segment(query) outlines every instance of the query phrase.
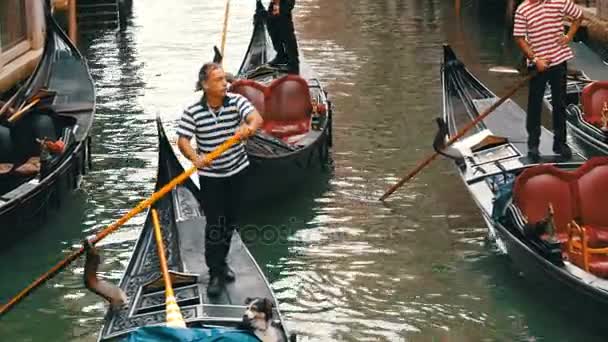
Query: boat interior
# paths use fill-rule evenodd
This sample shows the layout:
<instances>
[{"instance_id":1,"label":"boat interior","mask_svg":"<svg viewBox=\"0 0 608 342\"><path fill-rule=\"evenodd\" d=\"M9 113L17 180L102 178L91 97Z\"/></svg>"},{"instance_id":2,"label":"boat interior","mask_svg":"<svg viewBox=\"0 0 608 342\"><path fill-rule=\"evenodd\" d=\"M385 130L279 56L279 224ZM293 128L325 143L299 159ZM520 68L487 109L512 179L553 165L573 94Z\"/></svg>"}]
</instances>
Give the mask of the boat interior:
<instances>
[{"instance_id":1,"label":"boat interior","mask_svg":"<svg viewBox=\"0 0 608 342\"><path fill-rule=\"evenodd\" d=\"M266 134L279 139L285 143L293 146L306 145L306 136L312 131L321 130L320 119L327 115L326 100L318 83L310 87L306 80L296 75L286 75L279 78L271 79L269 83L264 83L249 79L238 79L231 86L230 91L244 96L252 103L264 119L262 131Z\"/></svg>"},{"instance_id":2,"label":"boat interior","mask_svg":"<svg viewBox=\"0 0 608 342\"><path fill-rule=\"evenodd\" d=\"M516 179L513 189L513 202L518 208L526 219L528 224L536 224L546 219L548 215L549 206L552 206L553 214L554 237L561 243L562 258L601 278L608 278L608 217L605 213L605 205L608 201L608 157L590 159L575 170L565 170L549 164L534 166L523 171ZM547 232L542 232L542 239L548 239Z\"/></svg>"}]
</instances>

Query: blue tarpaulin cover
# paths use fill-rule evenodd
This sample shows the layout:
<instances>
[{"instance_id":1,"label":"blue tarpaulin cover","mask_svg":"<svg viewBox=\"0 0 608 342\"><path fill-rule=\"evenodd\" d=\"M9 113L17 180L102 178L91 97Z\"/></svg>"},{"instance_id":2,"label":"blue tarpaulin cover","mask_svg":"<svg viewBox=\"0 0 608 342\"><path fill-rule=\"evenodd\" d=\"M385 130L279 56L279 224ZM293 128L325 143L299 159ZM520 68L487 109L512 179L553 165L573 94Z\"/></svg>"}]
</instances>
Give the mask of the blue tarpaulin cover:
<instances>
[{"instance_id":1,"label":"blue tarpaulin cover","mask_svg":"<svg viewBox=\"0 0 608 342\"><path fill-rule=\"evenodd\" d=\"M160 341L173 342L261 342L258 338L250 332L238 330L209 329L174 328L159 326L152 327L142 327L131 333L123 342L156 342Z\"/></svg>"}]
</instances>

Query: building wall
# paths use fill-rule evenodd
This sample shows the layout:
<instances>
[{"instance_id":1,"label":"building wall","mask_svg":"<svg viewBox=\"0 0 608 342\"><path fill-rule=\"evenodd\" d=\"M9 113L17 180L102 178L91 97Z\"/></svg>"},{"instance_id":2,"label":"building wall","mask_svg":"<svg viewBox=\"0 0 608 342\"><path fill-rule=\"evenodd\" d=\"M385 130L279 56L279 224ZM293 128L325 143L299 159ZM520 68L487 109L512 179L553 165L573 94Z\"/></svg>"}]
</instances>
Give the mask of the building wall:
<instances>
[{"instance_id":1,"label":"building wall","mask_svg":"<svg viewBox=\"0 0 608 342\"><path fill-rule=\"evenodd\" d=\"M0 93L12 87L16 83L28 77L33 71L41 55L44 44L44 32L45 28L44 17L43 1L37 0L0 0L0 9L5 15L0 14L0 35L5 38L0 40ZM20 23L24 25L25 35L21 36L19 27ZM16 42L14 37L21 37ZM7 44L10 40L11 44ZM23 8L18 6L23 5Z\"/></svg>"}]
</instances>

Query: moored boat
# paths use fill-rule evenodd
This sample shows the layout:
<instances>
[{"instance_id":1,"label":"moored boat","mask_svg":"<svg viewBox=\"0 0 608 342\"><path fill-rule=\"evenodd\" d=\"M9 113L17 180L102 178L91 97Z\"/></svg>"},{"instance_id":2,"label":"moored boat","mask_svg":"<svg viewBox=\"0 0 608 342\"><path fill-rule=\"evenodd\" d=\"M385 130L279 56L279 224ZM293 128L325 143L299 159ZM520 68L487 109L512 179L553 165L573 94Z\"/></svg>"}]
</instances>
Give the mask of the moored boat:
<instances>
[{"instance_id":1,"label":"moored boat","mask_svg":"<svg viewBox=\"0 0 608 342\"><path fill-rule=\"evenodd\" d=\"M570 161L551 155L552 134L542 127L540 152L546 156L541 159L542 165L531 163L526 154L525 111L511 100L507 101L481 123L466 137L452 146L459 154L457 164L459 174L476 203L498 248L508 255L525 276L543 284L544 288L558 290L562 300L582 301L600 305L608 304L608 266L606 253L608 245L608 221L603 214L602 204L608 202L608 158L595 158L587 161L576 152ZM443 101L443 119L447 125L448 136L454 136L461 127L499 99L468 71L449 46L445 46L442 73Z\"/></svg>"},{"instance_id":2,"label":"moored boat","mask_svg":"<svg viewBox=\"0 0 608 342\"><path fill-rule=\"evenodd\" d=\"M272 305L272 325L279 333L282 341L287 341L287 334L276 298L266 278L242 241L238 233L234 233L227 261L235 273L237 279L232 283L226 284L218 297L209 298L206 294L208 275L204 251L205 217L194 194L199 190L191 180L187 180L155 204L159 216L168 268L170 272L176 300L188 329L205 336L216 334L239 334L243 338L252 337L251 332L239 330L246 308L247 298L266 298ZM127 301L123 306L109 310L99 337L100 341L122 340L132 334L140 334L141 328L146 330L145 335L168 336L173 333L158 327L164 326L167 320L165 309L165 294L154 235L152 215L150 211L119 286L127 296ZM184 171L176 157L158 119L159 143L159 162L156 188L158 189ZM182 337L185 330L174 332ZM247 339L236 339L233 341L243 341Z\"/></svg>"},{"instance_id":3,"label":"moored boat","mask_svg":"<svg viewBox=\"0 0 608 342\"><path fill-rule=\"evenodd\" d=\"M45 10L46 36L42 55L33 73L22 86L0 94L0 223L0 230L4 237L0 245L4 247L23 237L44 222L50 209L59 207L64 196L79 186L80 176L86 173L90 160L90 144L89 133L93 120L95 108L95 89L85 60L54 20L47 5Z\"/></svg>"},{"instance_id":4,"label":"moored boat","mask_svg":"<svg viewBox=\"0 0 608 342\"><path fill-rule=\"evenodd\" d=\"M583 71L577 71L568 75L565 105L566 118L567 127L570 134L581 150L587 156L597 156L608 155L608 82L604 81L597 81L591 80ZM545 94L545 102L549 109L552 109L552 97L548 88Z\"/></svg>"}]
</instances>

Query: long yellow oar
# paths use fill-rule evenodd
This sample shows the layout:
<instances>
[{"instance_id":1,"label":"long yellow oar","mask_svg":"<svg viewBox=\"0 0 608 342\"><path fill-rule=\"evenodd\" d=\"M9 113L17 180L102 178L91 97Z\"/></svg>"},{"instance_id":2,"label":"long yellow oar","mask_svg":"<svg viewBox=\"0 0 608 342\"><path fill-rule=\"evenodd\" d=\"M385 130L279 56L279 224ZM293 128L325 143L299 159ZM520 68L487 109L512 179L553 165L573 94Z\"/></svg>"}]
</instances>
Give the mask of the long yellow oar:
<instances>
[{"instance_id":1,"label":"long yellow oar","mask_svg":"<svg viewBox=\"0 0 608 342\"><path fill-rule=\"evenodd\" d=\"M170 327L175 327L186 328L186 324L184 320L179 307L177 304L172 285L168 269L161 229L157 210L153 208L152 211L152 215L155 239L156 241L160 267L165 285L166 303L166 325Z\"/></svg>"},{"instance_id":2,"label":"long yellow oar","mask_svg":"<svg viewBox=\"0 0 608 342\"><path fill-rule=\"evenodd\" d=\"M226 2L224 18L223 28L221 42L221 49L220 51L222 56L224 56L226 39L228 23L230 4L230 0L226 0ZM223 63L223 59L222 59L222 65Z\"/></svg>"},{"instance_id":3,"label":"long yellow oar","mask_svg":"<svg viewBox=\"0 0 608 342\"><path fill-rule=\"evenodd\" d=\"M91 241L92 246L116 230L130 219L152 205L175 187L189 178L193 173L197 171L197 167L193 166L174 179L149 197L141 202L134 208L115 222L107 227L93 238ZM85 247L79 249L74 251L60 262L38 278L4 305L0 309L0 316L9 311L12 307L23 299L31 292L53 276L72 262L85 252ZM206 160L209 162L217 158L223 153L235 144L240 141L240 137L237 134L229 139L213 151L205 156Z\"/></svg>"}]
</instances>

